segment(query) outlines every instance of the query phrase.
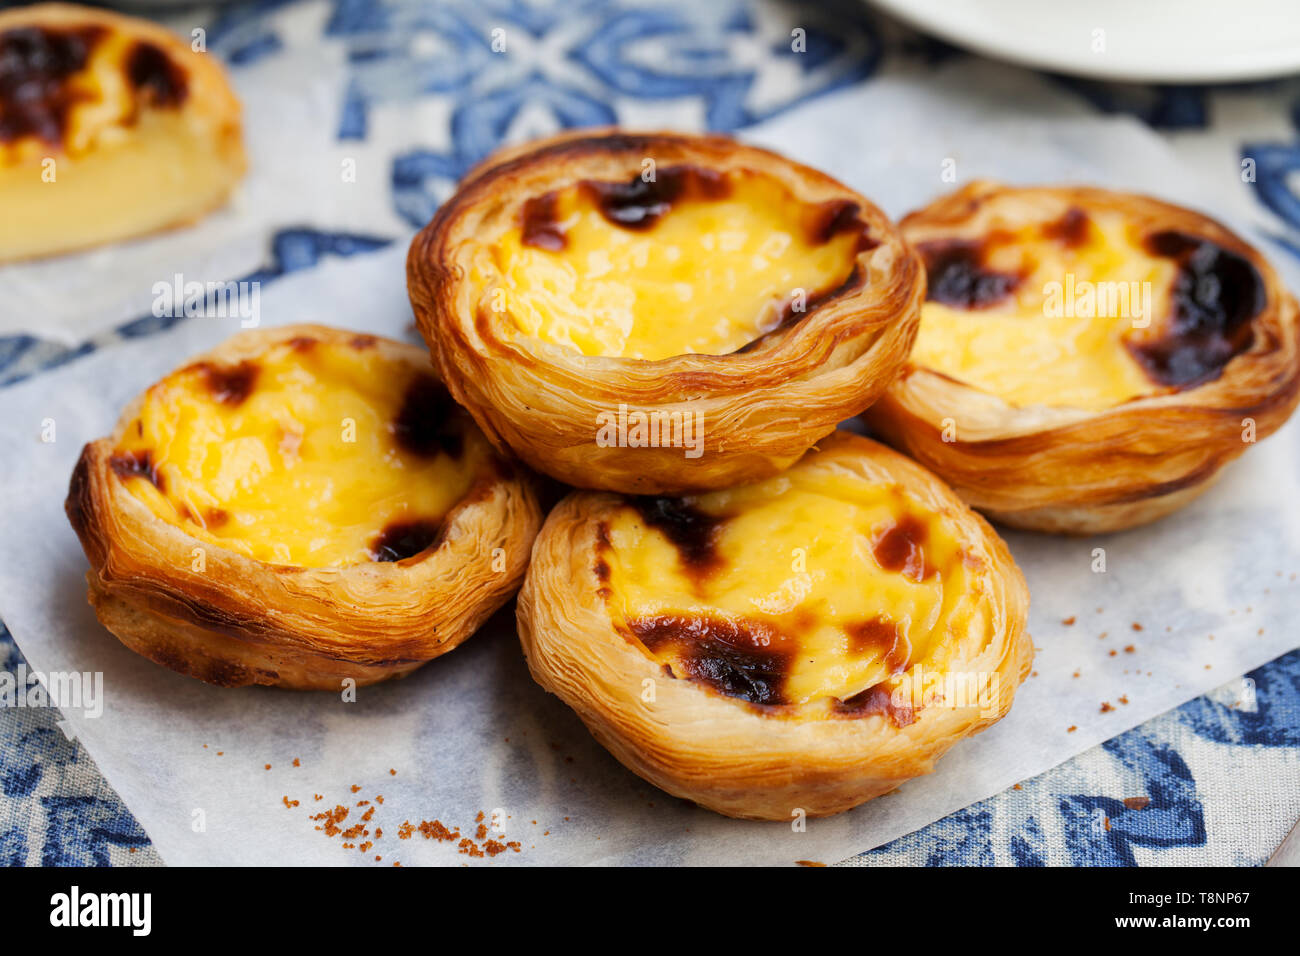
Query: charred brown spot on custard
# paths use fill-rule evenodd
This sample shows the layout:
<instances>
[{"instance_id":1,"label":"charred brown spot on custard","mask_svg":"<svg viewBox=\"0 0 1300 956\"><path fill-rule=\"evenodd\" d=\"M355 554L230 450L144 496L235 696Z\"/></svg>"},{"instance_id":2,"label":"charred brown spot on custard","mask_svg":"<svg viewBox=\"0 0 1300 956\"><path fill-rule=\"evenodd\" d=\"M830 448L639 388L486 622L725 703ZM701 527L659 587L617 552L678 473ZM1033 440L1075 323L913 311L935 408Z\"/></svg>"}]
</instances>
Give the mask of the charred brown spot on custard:
<instances>
[{"instance_id":1,"label":"charred brown spot on custard","mask_svg":"<svg viewBox=\"0 0 1300 956\"><path fill-rule=\"evenodd\" d=\"M879 658L885 665L890 676L905 670L910 654L909 642L896 622L877 617L869 620L849 623L845 627L851 651L858 656Z\"/></svg>"},{"instance_id":2,"label":"charred brown spot on custard","mask_svg":"<svg viewBox=\"0 0 1300 956\"><path fill-rule=\"evenodd\" d=\"M128 79L142 101L152 106L166 108L176 108L184 103L188 90L188 81L185 73L161 47L146 41L139 41L131 48L126 61L126 72Z\"/></svg>"},{"instance_id":3,"label":"charred brown spot on custard","mask_svg":"<svg viewBox=\"0 0 1300 956\"><path fill-rule=\"evenodd\" d=\"M836 199L817 204L809 220L807 236L812 245L823 245L843 234L854 234L858 237L854 249L855 253L878 247L879 242L868 234L868 225L861 217L861 206L852 200Z\"/></svg>"},{"instance_id":4,"label":"charred brown spot on custard","mask_svg":"<svg viewBox=\"0 0 1300 956\"><path fill-rule=\"evenodd\" d=\"M530 246L552 252L560 252L567 246L567 239L559 224L557 215L558 193L553 191L537 197L529 198L523 205L521 213L521 243L526 246Z\"/></svg>"},{"instance_id":5,"label":"charred brown spot on custard","mask_svg":"<svg viewBox=\"0 0 1300 956\"><path fill-rule=\"evenodd\" d=\"M1266 290L1260 273L1248 259L1208 239L1168 230L1154 233L1146 238L1147 250L1154 255L1175 260L1179 267L1171 289L1172 313L1156 338L1126 338L1126 346L1150 379L1159 384L1180 389L1193 387L1218 378L1230 360L1250 348L1255 338L1251 322L1266 306Z\"/></svg>"},{"instance_id":6,"label":"charred brown spot on custard","mask_svg":"<svg viewBox=\"0 0 1300 956\"><path fill-rule=\"evenodd\" d=\"M164 481L149 449L117 452L109 458L110 469L122 480L137 477L145 478L161 492L164 490Z\"/></svg>"},{"instance_id":7,"label":"charred brown spot on custard","mask_svg":"<svg viewBox=\"0 0 1300 956\"><path fill-rule=\"evenodd\" d=\"M223 509L216 507L212 507L206 510L204 523L207 528L211 529L220 528L228 522L229 518L229 514Z\"/></svg>"},{"instance_id":8,"label":"charred brown spot on custard","mask_svg":"<svg viewBox=\"0 0 1300 956\"><path fill-rule=\"evenodd\" d=\"M677 550L680 561L684 568L700 577L708 576L721 567L722 560L716 549L718 533L728 518L710 515L692 506L682 499L669 497L637 497L627 499L645 524L663 534Z\"/></svg>"},{"instance_id":9,"label":"charred brown spot on custard","mask_svg":"<svg viewBox=\"0 0 1300 956\"><path fill-rule=\"evenodd\" d=\"M878 532L872 542L873 554L881 569L901 574L919 584L936 572L925 559L926 525L917 517L909 514L891 522Z\"/></svg>"},{"instance_id":10,"label":"charred brown spot on custard","mask_svg":"<svg viewBox=\"0 0 1300 956\"><path fill-rule=\"evenodd\" d=\"M255 387L260 369L255 362L245 360L233 365L223 365L210 362L202 362L193 367L202 377L205 385L213 399L220 404L235 407L246 401Z\"/></svg>"},{"instance_id":11,"label":"charred brown spot on custard","mask_svg":"<svg viewBox=\"0 0 1300 956\"><path fill-rule=\"evenodd\" d=\"M592 200L607 221L622 228L641 231L650 229L678 203L689 199L704 200L718 200L730 195L731 185L722 173L696 166L682 165L656 170L652 178L647 179L644 174L635 174L626 182L583 181L578 185Z\"/></svg>"},{"instance_id":12,"label":"charred brown spot on custard","mask_svg":"<svg viewBox=\"0 0 1300 956\"><path fill-rule=\"evenodd\" d=\"M630 630L646 649L657 658L669 658L682 676L705 685L719 693L755 704L778 705L786 703L784 687L795 653L788 638L771 625L753 620L698 614L680 614L637 618L628 623Z\"/></svg>"},{"instance_id":13,"label":"charred brown spot on custard","mask_svg":"<svg viewBox=\"0 0 1300 956\"><path fill-rule=\"evenodd\" d=\"M1043 227L1042 232L1045 238L1057 241L1069 248L1081 247L1087 240L1090 229L1090 221L1086 213L1078 207L1070 207L1060 218L1048 223Z\"/></svg>"},{"instance_id":14,"label":"charred brown spot on custard","mask_svg":"<svg viewBox=\"0 0 1300 956\"><path fill-rule=\"evenodd\" d=\"M354 350L362 351L375 347L378 341L377 337L367 334L358 334L353 336L349 340L349 344Z\"/></svg>"},{"instance_id":15,"label":"charred brown spot on custard","mask_svg":"<svg viewBox=\"0 0 1300 956\"><path fill-rule=\"evenodd\" d=\"M392 521L372 542L369 550L372 560L378 562L398 562L414 557L440 544L443 533L443 522L427 519Z\"/></svg>"},{"instance_id":16,"label":"charred brown spot on custard","mask_svg":"<svg viewBox=\"0 0 1300 956\"><path fill-rule=\"evenodd\" d=\"M452 458L459 458L463 452L464 442L458 408L442 384L430 375L420 374L415 377L407 387L400 410L390 427L395 440L400 447L414 455L427 458L442 453Z\"/></svg>"},{"instance_id":17,"label":"charred brown spot on custard","mask_svg":"<svg viewBox=\"0 0 1300 956\"><path fill-rule=\"evenodd\" d=\"M860 718L875 715L883 716L899 729L915 722L917 718L916 712L911 706L895 704L893 691L886 684L878 684L844 700L835 699L832 711L839 716L854 718Z\"/></svg>"},{"instance_id":18,"label":"charred brown spot on custard","mask_svg":"<svg viewBox=\"0 0 1300 956\"><path fill-rule=\"evenodd\" d=\"M307 352L312 350L318 344L319 340L314 337L305 335L293 336L286 344L295 352Z\"/></svg>"},{"instance_id":19,"label":"charred brown spot on custard","mask_svg":"<svg viewBox=\"0 0 1300 956\"><path fill-rule=\"evenodd\" d=\"M985 246L980 240L944 239L919 243L917 249L925 263L927 272L927 299L958 308L972 310L990 307L1006 300L1014 293L1022 280L1021 275L994 271L984 265Z\"/></svg>"},{"instance_id":20,"label":"charred brown spot on custard","mask_svg":"<svg viewBox=\"0 0 1300 956\"><path fill-rule=\"evenodd\" d=\"M86 94L71 88L69 80L85 68L94 49L104 37L106 30L98 26L63 29L31 26L10 29L0 33L0 142L12 142L32 135L55 147L63 141L70 111Z\"/></svg>"}]
</instances>

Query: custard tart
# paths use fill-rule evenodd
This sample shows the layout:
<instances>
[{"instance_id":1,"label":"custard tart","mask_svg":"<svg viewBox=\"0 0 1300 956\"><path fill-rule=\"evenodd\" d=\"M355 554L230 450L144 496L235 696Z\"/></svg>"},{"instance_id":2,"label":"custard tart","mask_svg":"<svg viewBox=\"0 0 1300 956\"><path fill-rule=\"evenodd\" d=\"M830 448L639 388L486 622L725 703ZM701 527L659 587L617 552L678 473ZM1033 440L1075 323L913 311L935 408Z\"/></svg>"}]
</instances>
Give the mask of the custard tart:
<instances>
[{"instance_id":1,"label":"custard tart","mask_svg":"<svg viewBox=\"0 0 1300 956\"><path fill-rule=\"evenodd\" d=\"M423 348L310 324L242 333L162 379L126 409L110 437L86 444L72 478L65 509L89 560L89 600L101 622L129 648L162 665L213 684L340 690L405 674L465 641L519 586L541 515L527 475L497 453L435 378Z\"/></svg>"},{"instance_id":2,"label":"custard tart","mask_svg":"<svg viewBox=\"0 0 1300 956\"><path fill-rule=\"evenodd\" d=\"M940 481L900 454L861 436L837 430L780 475L726 490L674 497L575 492L555 507L539 534L517 608L521 641L533 678L575 710L599 742L628 768L665 791L729 816L780 820L839 813L933 770L935 761L961 738L985 729L1006 714L1032 660L1026 583L1001 539Z\"/></svg>"},{"instance_id":3,"label":"custard tart","mask_svg":"<svg viewBox=\"0 0 1300 956\"><path fill-rule=\"evenodd\" d=\"M223 204L245 170L239 105L217 60L169 31L149 21L67 4L39 4L0 12L0 207L4 212L4 227L0 231L0 262L56 254L142 235L190 222Z\"/></svg>"},{"instance_id":4,"label":"custard tart","mask_svg":"<svg viewBox=\"0 0 1300 956\"><path fill-rule=\"evenodd\" d=\"M915 348L903 373L865 417L877 433L946 480L963 499L999 522L1021 528L1081 534L1121 530L1162 517L1204 491L1228 462L1281 426L1296 407L1300 386L1296 301L1258 251L1222 225L1198 213L1146 197L1091 188L1014 188L979 181L903 219L902 229L927 265L928 291Z\"/></svg>"},{"instance_id":5,"label":"custard tart","mask_svg":"<svg viewBox=\"0 0 1300 956\"><path fill-rule=\"evenodd\" d=\"M408 287L416 318L448 388L498 447L511 449L534 468L572 485L630 493L672 493L720 488L778 473L842 421L867 407L896 373L911 346L923 293L922 267L888 219L867 199L821 173L726 137L581 131L506 151L472 173L409 247Z\"/></svg>"}]
</instances>

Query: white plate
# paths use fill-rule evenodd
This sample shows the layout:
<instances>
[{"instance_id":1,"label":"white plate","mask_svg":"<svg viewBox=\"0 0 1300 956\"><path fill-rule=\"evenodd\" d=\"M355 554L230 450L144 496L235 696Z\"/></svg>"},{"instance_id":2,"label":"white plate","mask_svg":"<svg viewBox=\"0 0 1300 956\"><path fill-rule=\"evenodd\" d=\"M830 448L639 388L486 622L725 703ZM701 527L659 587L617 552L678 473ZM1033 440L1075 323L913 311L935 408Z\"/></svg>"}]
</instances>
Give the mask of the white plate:
<instances>
[{"instance_id":1,"label":"white plate","mask_svg":"<svg viewBox=\"0 0 1300 956\"><path fill-rule=\"evenodd\" d=\"M1043 70L1113 80L1178 83L1256 80L1300 72L1300 4L1295 0L1008 0L868 0L905 23L957 45L985 54Z\"/></svg>"}]
</instances>

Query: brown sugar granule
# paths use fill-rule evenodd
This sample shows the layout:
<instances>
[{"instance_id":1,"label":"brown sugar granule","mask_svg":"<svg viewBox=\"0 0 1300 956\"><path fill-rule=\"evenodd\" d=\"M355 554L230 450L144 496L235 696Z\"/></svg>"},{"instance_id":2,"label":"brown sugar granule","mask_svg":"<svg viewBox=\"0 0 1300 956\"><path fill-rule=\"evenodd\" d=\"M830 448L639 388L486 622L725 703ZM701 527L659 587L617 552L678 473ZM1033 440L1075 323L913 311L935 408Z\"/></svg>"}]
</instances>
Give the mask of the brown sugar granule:
<instances>
[{"instance_id":1,"label":"brown sugar granule","mask_svg":"<svg viewBox=\"0 0 1300 956\"><path fill-rule=\"evenodd\" d=\"M489 840L484 843L482 850L490 857L494 857L510 849L510 845L494 840ZM515 852L519 852L517 842L514 845Z\"/></svg>"},{"instance_id":2,"label":"brown sugar granule","mask_svg":"<svg viewBox=\"0 0 1300 956\"><path fill-rule=\"evenodd\" d=\"M297 767L301 766L299 758L294 758L292 762L292 766Z\"/></svg>"},{"instance_id":3,"label":"brown sugar granule","mask_svg":"<svg viewBox=\"0 0 1300 956\"><path fill-rule=\"evenodd\" d=\"M1076 670L1072 675L1073 678L1079 678L1080 676L1080 671Z\"/></svg>"},{"instance_id":4,"label":"brown sugar granule","mask_svg":"<svg viewBox=\"0 0 1300 956\"><path fill-rule=\"evenodd\" d=\"M418 830L425 839L436 839L441 842L452 841L462 838L460 832L447 827L438 820L431 821L422 821L419 825Z\"/></svg>"},{"instance_id":5,"label":"brown sugar granule","mask_svg":"<svg viewBox=\"0 0 1300 956\"><path fill-rule=\"evenodd\" d=\"M1076 616L1072 616L1062 620L1062 624L1065 626L1073 626L1076 621Z\"/></svg>"},{"instance_id":6,"label":"brown sugar granule","mask_svg":"<svg viewBox=\"0 0 1300 956\"><path fill-rule=\"evenodd\" d=\"M1131 626L1132 630L1136 632L1139 632L1143 630L1143 626L1137 622L1133 622Z\"/></svg>"},{"instance_id":7,"label":"brown sugar granule","mask_svg":"<svg viewBox=\"0 0 1300 956\"><path fill-rule=\"evenodd\" d=\"M314 799L315 801L319 801L323 799L323 795L319 794L315 794Z\"/></svg>"},{"instance_id":8,"label":"brown sugar granule","mask_svg":"<svg viewBox=\"0 0 1300 956\"><path fill-rule=\"evenodd\" d=\"M1150 798L1144 796L1126 798L1122 801L1128 809L1135 810L1144 810L1150 803Z\"/></svg>"},{"instance_id":9,"label":"brown sugar granule","mask_svg":"<svg viewBox=\"0 0 1300 956\"><path fill-rule=\"evenodd\" d=\"M375 862L379 862L383 859L381 855L377 855L373 858Z\"/></svg>"},{"instance_id":10,"label":"brown sugar granule","mask_svg":"<svg viewBox=\"0 0 1300 956\"><path fill-rule=\"evenodd\" d=\"M390 776L395 776L397 771L395 769L391 768L389 769Z\"/></svg>"},{"instance_id":11,"label":"brown sugar granule","mask_svg":"<svg viewBox=\"0 0 1300 956\"><path fill-rule=\"evenodd\" d=\"M1108 652L1108 656L1113 657L1117 656L1118 653L1119 652L1113 649Z\"/></svg>"},{"instance_id":12,"label":"brown sugar granule","mask_svg":"<svg viewBox=\"0 0 1300 956\"><path fill-rule=\"evenodd\" d=\"M459 852L465 855L476 858L484 857L484 853L473 841L468 838L463 838L459 844Z\"/></svg>"},{"instance_id":13,"label":"brown sugar granule","mask_svg":"<svg viewBox=\"0 0 1300 956\"><path fill-rule=\"evenodd\" d=\"M1136 652L1136 647L1131 644L1124 647L1124 653L1132 654Z\"/></svg>"},{"instance_id":14,"label":"brown sugar granule","mask_svg":"<svg viewBox=\"0 0 1300 956\"><path fill-rule=\"evenodd\" d=\"M382 828L377 827L375 831L375 839L381 839L383 833Z\"/></svg>"},{"instance_id":15,"label":"brown sugar granule","mask_svg":"<svg viewBox=\"0 0 1300 956\"><path fill-rule=\"evenodd\" d=\"M1013 786L1014 791L1015 790L1020 790L1022 789L1022 785L1018 783Z\"/></svg>"},{"instance_id":16,"label":"brown sugar granule","mask_svg":"<svg viewBox=\"0 0 1300 956\"><path fill-rule=\"evenodd\" d=\"M399 839L406 840L410 838L415 829L415 827L408 821L404 821L399 827L398 833Z\"/></svg>"},{"instance_id":17,"label":"brown sugar granule","mask_svg":"<svg viewBox=\"0 0 1300 956\"><path fill-rule=\"evenodd\" d=\"M475 818L475 823L481 823L485 819L485 815L483 811L479 811Z\"/></svg>"},{"instance_id":18,"label":"brown sugar granule","mask_svg":"<svg viewBox=\"0 0 1300 956\"><path fill-rule=\"evenodd\" d=\"M328 836L332 837L338 835L341 831L339 825L348 815L350 811L346 806L338 805L331 811L326 811L311 817L310 819L322 821L322 825L315 828L323 831Z\"/></svg>"},{"instance_id":19,"label":"brown sugar granule","mask_svg":"<svg viewBox=\"0 0 1300 956\"><path fill-rule=\"evenodd\" d=\"M382 805L384 802L384 797L381 795L377 795L375 799L377 803Z\"/></svg>"},{"instance_id":20,"label":"brown sugar granule","mask_svg":"<svg viewBox=\"0 0 1300 956\"><path fill-rule=\"evenodd\" d=\"M370 805L370 801L366 800L361 800L356 803L355 806L358 807L366 806Z\"/></svg>"},{"instance_id":21,"label":"brown sugar granule","mask_svg":"<svg viewBox=\"0 0 1300 956\"><path fill-rule=\"evenodd\" d=\"M1108 636L1108 632L1104 631L1099 634L1099 639L1104 639Z\"/></svg>"},{"instance_id":22,"label":"brown sugar granule","mask_svg":"<svg viewBox=\"0 0 1300 956\"><path fill-rule=\"evenodd\" d=\"M1107 832L1109 832L1111 828L1111 823L1108 816L1103 817L1104 827Z\"/></svg>"},{"instance_id":23,"label":"brown sugar granule","mask_svg":"<svg viewBox=\"0 0 1300 956\"><path fill-rule=\"evenodd\" d=\"M1126 695L1119 697L1119 702L1123 705L1128 705L1129 701Z\"/></svg>"},{"instance_id":24,"label":"brown sugar granule","mask_svg":"<svg viewBox=\"0 0 1300 956\"><path fill-rule=\"evenodd\" d=\"M360 852L365 853L369 851L373 847L373 843L370 841L366 841L361 844L358 848Z\"/></svg>"},{"instance_id":25,"label":"brown sugar granule","mask_svg":"<svg viewBox=\"0 0 1300 956\"><path fill-rule=\"evenodd\" d=\"M366 811L361 818L362 821L367 822L373 817L375 811L375 807L371 806Z\"/></svg>"},{"instance_id":26,"label":"brown sugar granule","mask_svg":"<svg viewBox=\"0 0 1300 956\"><path fill-rule=\"evenodd\" d=\"M393 866L395 867L399 867L401 866L400 861L394 861Z\"/></svg>"},{"instance_id":27,"label":"brown sugar granule","mask_svg":"<svg viewBox=\"0 0 1300 956\"><path fill-rule=\"evenodd\" d=\"M222 756L224 755L224 751L218 751L217 754L217 756Z\"/></svg>"},{"instance_id":28,"label":"brown sugar granule","mask_svg":"<svg viewBox=\"0 0 1300 956\"><path fill-rule=\"evenodd\" d=\"M363 824L357 823L343 831L342 834L345 839L354 840L359 837L368 835L368 831L365 829Z\"/></svg>"},{"instance_id":29,"label":"brown sugar granule","mask_svg":"<svg viewBox=\"0 0 1300 956\"><path fill-rule=\"evenodd\" d=\"M269 770L272 769L272 765L268 763L266 764L265 765L265 770Z\"/></svg>"},{"instance_id":30,"label":"brown sugar granule","mask_svg":"<svg viewBox=\"0 0 1300 956\"><path fill-rule=\"evenodd\" d=\"M293 808L299 806L299 800L290 800L286 795L282 798L284 804L286 808Z\"/></svg>"},{"instance_id":31,"label":"brown sugar granule","mask_svg":"<svg viewBox=\"0 0 1300 956\"><path fill-rule=\"evenodd\" d=\"M475 835L475 839L482 841L488 836L488 827L484 824L479 823Z\"/></svg>"},{"instance_id":32,"label":"brown sugar granule","mask_svg":"<svg viewBox=\"0 0 1300 956\"><path fill-rule=\"evenodd\" d=\"M1072 733L1076 731L1078 726L1072 725L1071 726L1067 728L1067 733Z\"/></svg>"},{"instance_id":33,"label":"brown sugar granule","mask_svg":"<svg viewBox=\"0 0 1300 956\"><path fill-rule=\"evenodd\" d=\"M355 784L350 787L351 792L355 794L356 792L360 791L361 787Z\"/></svg>"},{"instance_id":34,"label":"brown sugar granule","mask_svg":"<svg viewBox=\"0 0 1300 956\"><path fill-rule=\"evenodd\" d=\"M1109 702L1102 702L1100 709L1100 713L1107 713L1115 709L1113 707Z\"/></svg>"},{"instance_id":35,"label":"brown sugar granule","mask_svg":"<svg viewBox=\"0 0 1300 956\"><path fill-rule=\"evenodd\" d=\"M795 865L806 867L825 867L828 865L822 862L807 860L798 860Z\"/></svg>"},{"instance_id":36,"label":"brown sugar granule","mask_svg":"<svg viewBox=\"0 0 1300 956\"><path fill-rule=\"evenodd\" d=\"M344 842L341 846L345 849L353 849L356 845L353 843L348 842Z\"/></svg>"}]
</instances>

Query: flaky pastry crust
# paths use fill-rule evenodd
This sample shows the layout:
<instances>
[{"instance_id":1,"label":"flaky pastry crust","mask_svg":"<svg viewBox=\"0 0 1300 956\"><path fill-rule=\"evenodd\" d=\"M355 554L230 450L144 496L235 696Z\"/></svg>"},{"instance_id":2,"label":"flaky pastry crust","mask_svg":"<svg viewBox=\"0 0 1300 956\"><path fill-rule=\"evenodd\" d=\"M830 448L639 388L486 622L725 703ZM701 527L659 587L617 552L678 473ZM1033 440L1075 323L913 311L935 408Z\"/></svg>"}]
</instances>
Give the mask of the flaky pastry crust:
<instances>
[{"instance_id":1,"label":"flaky pastry crust","mask_svg":"<svg viewBox=\"0 0 1300 956\"><path fill-rule=\"evenodd\" d=\"M1032 662L1032 644L1026 629L1029 591L1005 544L981 517L964 506L940 480L886 446L841 430L818 443L796 466L900 484L915 498L953 523L976 583L967 595L975 609L969 618L947 629L932 657L944 673L983 674L996 689L982 711L927 703L898 720L880 711L847 718L829 717L810 704L765 708L722 694L691 679L673 679L639 642L617 627L602 589L608 586L600 567L602 529L626 499L606 492L574 492L552 511L534 545L531 564L517 604L520 640L533 678L576 711L596 739L628 768L663 790L731 817L788 820L800 810L813 817L839 813L892 790L907 780L932 771L936 760L961 738L982 731L1005 715ZM936 666L922 660L879 686L887 691L926 679L919 668ZM643 697L648 681L656 686L652 702Z\"/></svg>"},{"instance_id":2,"label":"flaky pastry crust","mask_svg":"<svg viewBox=\"0 0 1300 956\"><path fill-rule=\"evenodd\" d=\"M1261 254L1238 236L1203 214L1143 196L1084 187L1015 188L989 182L976 182L905 217L900 225L911 244L950 239L978 240L991 229L1049 220L1070 210L1119 212L1143 235L1167 230L1212 242L1251 263L1263 284L1263 306L1249 322L1253 336L1249 347L1230 359L1215 378L1185 388L1135 398L1099 411L1043 404L1019 407L933 369L909 362L883 397L863 416L877 434L946 480L964 500L998 522L1017 528L1082 535L1122 530L1159 519L1190 501L1211 485L1226 464L1283 425L1300 401L1300 335L1296 300Z\"/></svg>"},{"instance_id":3,"label":"flaky pastry crust","mask_svg":"<svg viewBox=\"0 0 1300 956\"><path fill-rule=\"evenodd\" d=\"M634 493L671 493L724 487L780 472L840 422L870 405L896 372L912 344L924 291L923 269L886 216L865 198L819 172L725 137L587 130L505 150L475 170L412 243L407 262L408 288L417 321L448 387L498 447L509 448L535 468L572 485ZM584 180L619 181L639 174L647 157L661 169L684 164L719 173L753 170L779 180L796 198L809 203L843 202L855 206L873 243L855 256L856 284L736 351L723 355L686 354L655 360L585 355L576 350L505 332L486 292L469 280L471 261L479 261L494 237L517 222L524 201ZM602 447L597 438L597 420L622 405L638 411L700 415L706 440L702 458L685 459L680 447Z\"/></svg>"},{"instance_id":4,"label":"flaky pastry crust","mask_svg":"<svg viewBox=\"0 0 1300 956\"><path fill-rule=\"evenodd\" d=\"M405 560L310 568L269 564L195 538L180 527L158 518L116 475L109 461L120 437L137 415L143 396L126 408L112 436L86 444L71 480L65 509L89 560L88 597L100 621L130 649L170 669L222 687L260 684L299 689L339 689L346 678L362 685L404 675L461 644L514 593L522 577L541 516L530 478L508 460L492 454L477 472L469 491L445 517L439 545ZM260 356L271 346L303 336L327 343L354 340L357 334L310 324L240 333L196 360L230 365ZM380 349L384 357L428 370L425 350L389 340L366 337L366 347ZM205 568L194 571L194 549L203 548Z\"/></svg>"}]
</instances>

